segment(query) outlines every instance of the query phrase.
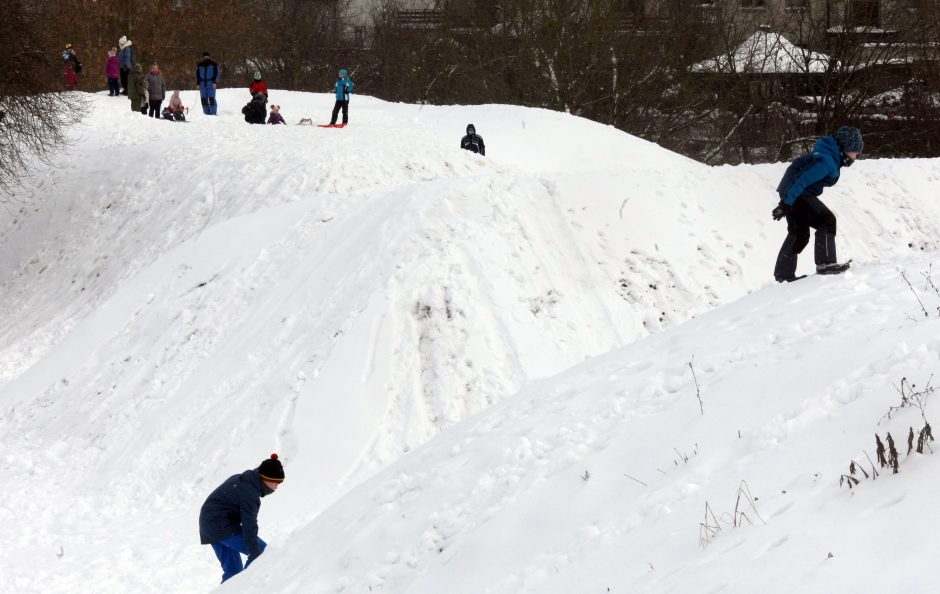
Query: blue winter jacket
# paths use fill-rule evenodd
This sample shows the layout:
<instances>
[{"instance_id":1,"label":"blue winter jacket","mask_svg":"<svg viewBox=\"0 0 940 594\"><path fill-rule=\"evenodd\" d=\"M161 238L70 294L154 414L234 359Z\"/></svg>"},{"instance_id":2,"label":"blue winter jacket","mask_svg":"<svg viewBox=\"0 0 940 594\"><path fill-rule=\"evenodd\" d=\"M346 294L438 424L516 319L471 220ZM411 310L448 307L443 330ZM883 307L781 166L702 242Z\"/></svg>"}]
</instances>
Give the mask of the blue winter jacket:
<instances>
[{"instance_id":1,"label":"blue winter jacket","mask_svg":"<svg viewBox=\"0 0 940 594\"><path fill-rule=\"evenodd\" d=\"M335 84L335 95L337 100L348 100L353 92L355 86L353 82L349 77L341 78L338 77Z\"/></svg>"},{"instance_id":2,"label":"blue winter jacket","mask_svg":"<svg viewBox=\"0 0 940 594\"><path fill-rule=\"evenodd\" d=\"M134 59L133 49L130 45L119 51L119 68L122 69L129 70L133 67Z\"/></svg>"},{"instance_id":3,"label":"blue winter jacket","mask_svg":"<svg viewBox=\"0 0 940 594\"><path fill-rule=\"evenodd\" d=\"M197 85L207 85L211 83L217 84L219 83L220 73L218 64L209 58L205 57L197 64L196 75Z\"/></svg>"},{"instance_id":4,"label":"blue winter jacket","mask_svg":"<svg viewBox=\"0 0 940 594\"><path fill-rule=\"evenodd\" d=\"M230 477L210 494L200 510L199 523L201 544L211 544L241 533L251 556L256 557L262 552L259 542L257 517L260 509L260 499L265 495L258 468Z\"/></svg>"},{"instance_id":5,"label":"blue winter jacket","mask_svg":"<svg viewBox=\"0 0 940 594\"><path fill-rule=\"evenodd\" d=\"M807 196L818 197L825 187L829 187L835 184L839 179L841 167L851 163L850 159L843 154L834 136L825 136L818 140L811 154L805 155L793 161L786 171L777 189L781 201L791 207L800 196Z\"/></svg>"}]
</instances>

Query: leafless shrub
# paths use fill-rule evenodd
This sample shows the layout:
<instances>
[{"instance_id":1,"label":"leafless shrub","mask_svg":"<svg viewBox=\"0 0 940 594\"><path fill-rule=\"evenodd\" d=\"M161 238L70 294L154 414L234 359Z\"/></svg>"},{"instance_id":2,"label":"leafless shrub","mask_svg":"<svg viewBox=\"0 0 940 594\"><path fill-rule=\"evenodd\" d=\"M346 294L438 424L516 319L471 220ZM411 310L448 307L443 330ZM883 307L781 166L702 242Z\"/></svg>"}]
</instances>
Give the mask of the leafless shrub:
<instances>
[{"instance_id":1,"label":"leafless shrub","mask_svg":"<svg viewBox=\"0 0 940 594\"><path fill-rule=\"evenodd\" d=\"M859 484L860 480L858 476L860 472L866 480L870 478L874 481L879 475L877 469L866 451L865 454L871 467L871 472L866 471L865 468L853 460L850 461L849 469L849 473L840 476L840 486L847 485L850 489Z\"/></svg>"},{"instance_id":2,"label":"leafless shrub","mask_svg":"<svg viewBox=\"0 0 940 594\"><path fill-rule=\"evenodd\" d=\"M721 520L735 528L743 526L746 521L750 526L756 520L766 524L758 512L756 505L757 497L753 496L746 481L742 480L737 491L734 510L732 514L722 513ZM699 544L700 548L704 548L713 541L714 537L721 531L721 523L712 510L707 500L705 506L705 516L704 521L700 523L700 533Z\"/></svg>"},{"instance_id":3,"label":"leafless shrub","mask_svg":"<svg viewBox=\"0 0 940 594\"><path fill-rule=\"evenodd\" d=\"M700 411L702 415L704 415L703 400L702 402L700 386L697 379L693 365L694 359L694 355L688 365L689 365L693 378L696 390L696 394L700 407Z\"/></svg>"},{"instance_id":4,"label":"leafless shrub","mask_svg":"<svg viewBox=\"0 0 940 594\"><path fill-rule=\"evenodd\" d=\"M928 402L930 396L936 388L931 385L933 375L928 378L925 388L918 390L916 384L910 384L906 377L902 378L900 386L894 386L900 397L900 403L889 408L879 421L879 424L886 420L890 420L894 414L903 409L908 408L913 408L918 410L925 424L927 424L926 409Z\"/></svg>"}]
</instances>

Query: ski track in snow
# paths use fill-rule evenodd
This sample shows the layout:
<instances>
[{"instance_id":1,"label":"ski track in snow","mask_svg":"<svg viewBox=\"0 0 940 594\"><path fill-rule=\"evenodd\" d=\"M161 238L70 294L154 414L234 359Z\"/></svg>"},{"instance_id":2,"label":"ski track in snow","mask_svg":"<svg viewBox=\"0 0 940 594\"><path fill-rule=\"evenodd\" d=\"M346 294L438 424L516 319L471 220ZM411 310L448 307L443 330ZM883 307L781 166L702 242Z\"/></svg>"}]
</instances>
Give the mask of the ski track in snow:
<instances>
[{"instance_id":1,"label":"ski track in snow","mask_svg":"<svg viewBox=\"0 0 940 594\"><path fill-rule=\"evenodd\" d=\"M864 484L852 495L832 486L851 458L860 461L900 377L929 377L937 366L936 319L925 319L896 269L903 266L925 299L932 295L921 279L939 238L938 160L859 161L823 198L839 217L839 250L856 262L847 275L780 286L767 282L785 227L769 219L781 165L708 168L612 129L563 114L509 106L419 107L356 97L348 129L250 126L240 121L241 91L225 90L218 119L194 113L186 126L140 118L122 98L93 97L95 112L76 134L79 141L0 210L0 434L5 490L0 518L18 545L0 564L6 586L18 592L198 592L213 587L218 565L196 536L197 509L215 484L277 450L286 462L288 483L262 506L261 526L271 552L224 590L330 592L457 592L720 591L731 568L740 576L728 592L789 591L783 584L807 583L807 591L835 591L861 567L912 562L866 542L865 525L885 525L924 505L929 489L901 494L884 480ZM724 532L703 552L694 547L704 501L727 514L741 479L760 491L764 526ZM328 112L331 96L277 91L288 120ZM475 123L491 149L485 160L455 148L467 120ZM906 550L932 551L926 525L912 530ZM707 413L700 416L688 364L693 358ZM835 547L848 563L828 562L818 548ZM865 575L870 586L899 591L887 578ZM927 474L927 460L911 462L914 477ZM810 248L801 257L801 272L812 267ZM182 92L185 104L199 105L194 92Z\"/></svg>"}]
</instances>

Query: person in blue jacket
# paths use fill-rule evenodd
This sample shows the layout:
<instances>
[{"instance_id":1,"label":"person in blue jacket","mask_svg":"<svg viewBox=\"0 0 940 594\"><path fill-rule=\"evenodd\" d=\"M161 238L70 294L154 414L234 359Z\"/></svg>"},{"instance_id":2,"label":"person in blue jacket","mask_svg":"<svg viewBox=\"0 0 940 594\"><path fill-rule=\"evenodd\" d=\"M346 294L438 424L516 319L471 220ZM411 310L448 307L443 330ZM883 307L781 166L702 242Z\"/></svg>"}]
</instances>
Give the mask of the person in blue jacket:
<instances>
[{"instance_id":1,"label":"person in blue jacket","mask_svg":"<svg viewBox=\"0 0 940 594\"><path fill-rule=\"evenodd\" d=\"M197 66L196 72L197 86L200 92L202 106L203 110L206 115L217 115L216 91L220 77L220 70L218 64L211 59L208 52L204 52L202 58Z\"/></svg>"},{"instance_id":2,"label":"person in blue jacket","mask_svg":"<svg viewBox=\"0 0 940 594\"><path fill-rule=\"evenodd\" d=\"M845 271L849 266L837 262L835 241L836 229L836 217L819 198L824 189L839 182L841 168L851 166L863 149L862 135L858 128L841 126L834 135L822 137L816 143L812 153L800 157L791 163L777 188L780 199L779 205L771 211L774 220L787 219L788 233L778 254L774 274L776 282L789 282L797 279L796 272L798 256L809 242L810 228L815 229L815 261L817 274L835 274Z\"/></svg>"},{"instance_id":3,"label":"person in blue jacket","mask_svg":"<svg viewBox=\"0 0 940 594\"><path fill-rule=\"evenodd\" d=\"M348 113L349 99L354 90L355 86L353 82L348 76L348 71L341 68L338 72L338 77L334 85L336 101L332 113L330 124L331 126L336 125L339 110L342 109L343 116L342 125L348 124Z\"/></svg>"},{"instance_id":4,"label":"person in blue jacket","mask_svg":"<svg viewBox=\"0 0 940 594\"><path fill-rule=\"evenodd\" d=\"M263 553L267 544L258 537L258 526L257 519L262 497L274 493L285 478L283 467L276 453L264 461L258 467L230 477L210 494L200 510L199 525L201 543L211 545L221 565L223 572L223 583L246 568ZM243 567L241 555L247 555L247 561Z\"/></svg>"}]
</instances>

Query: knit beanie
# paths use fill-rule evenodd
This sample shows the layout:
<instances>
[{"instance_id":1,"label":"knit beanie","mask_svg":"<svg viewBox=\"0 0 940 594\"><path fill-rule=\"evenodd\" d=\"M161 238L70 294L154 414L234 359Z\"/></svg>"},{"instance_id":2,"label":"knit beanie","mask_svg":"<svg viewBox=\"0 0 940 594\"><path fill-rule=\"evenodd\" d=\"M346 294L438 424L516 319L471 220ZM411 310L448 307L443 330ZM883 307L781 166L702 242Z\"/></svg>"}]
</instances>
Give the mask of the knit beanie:
<instances>
[{"instance_id":1,"label":"knit beanie","mask_svg":"<svg viewBox=\"0 0 940 594\"><path fill-rule=\"evenodd\" d=\"M861 133L859 129L854 127L842 126L837 131L835 136L838 144L844 152L854 152L861 153L864 145Z\"/></svg>"},{"instance_id":2,"label":"knit beanie","mask_svg":"<svg viewBox=\"0 0 940 594\"><path fill-rule=\"evenodd\" d=\"M254 74L254 80L260 80L262 79L262 75L261 71L255 71Z\"/></svg>"},{"instance_id":3,"label":"knit beanie","mask_svg":"<svg viewBox=\"0 0 940 594\"><path fill-rule=\"evenodd\" d=\"M278 458L278 456L275 452L270 458L266 459L260 464L259 471L260 477L264 480L277 483L284 482L285 476L282 464Z\"/></svg>"}]
</instances>

